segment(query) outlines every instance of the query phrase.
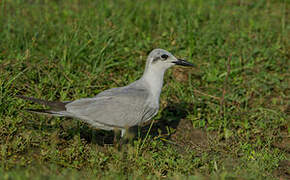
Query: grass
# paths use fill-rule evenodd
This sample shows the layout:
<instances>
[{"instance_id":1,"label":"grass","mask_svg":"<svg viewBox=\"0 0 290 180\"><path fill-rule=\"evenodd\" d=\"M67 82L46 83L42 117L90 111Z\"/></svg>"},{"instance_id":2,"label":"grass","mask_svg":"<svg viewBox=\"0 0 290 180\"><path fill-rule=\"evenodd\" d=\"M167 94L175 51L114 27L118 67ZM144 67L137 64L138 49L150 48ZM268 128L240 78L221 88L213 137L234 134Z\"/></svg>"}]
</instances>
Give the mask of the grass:
<instances>
[{"instance_id":1,"label":"grass","mask_svg":"<svg viewBox=\"0 0 290 180\"><path fill-rule=\"evenodd\" d=\"M289 173L289 49L289 2L285 0L271 0L237 1L233 0L143 1L108 1L72 0L68 1L36 0L1 0L0 5L0 174L0 179L94 179L98 178L111 179L158 179L162 178L177 179L273 179L289 179ZM161 99L161 109L155 119L151 130L146 137L150 125L143 127L132 144L128 144L120 151L110 144L112 133L93 129L76 120L35 115L21 110L28 107L39 108L40 106L15 98L16 93L51 100L69 100L92 96L106 89L125 85L139 78L142 74L147 53L155 48L162 48L168 50L178 57L185 58L198 65L193 69L175 67L167 72Z\"/></svg>"}]
</instances>

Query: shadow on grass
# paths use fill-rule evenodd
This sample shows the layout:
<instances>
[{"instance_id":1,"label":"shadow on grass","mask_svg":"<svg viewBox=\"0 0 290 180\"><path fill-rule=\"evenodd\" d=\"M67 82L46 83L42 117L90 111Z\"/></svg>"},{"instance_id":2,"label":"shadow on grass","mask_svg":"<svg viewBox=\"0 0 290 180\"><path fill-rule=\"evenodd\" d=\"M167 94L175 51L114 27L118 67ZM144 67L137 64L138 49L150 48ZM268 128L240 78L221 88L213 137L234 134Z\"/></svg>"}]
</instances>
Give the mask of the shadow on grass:
<instances>
[{"instance_id":1,"label":"shadow on grass","mask_svg":"<svg viewBox=\"0 0 290 180\"><path fill-rule=\"evenodd\" d=\"M76 125L73 121L79 121L74 119L68 118L62 118L60 125L55 125L57 124L52 125L48 123L35 124L35 122L27 124L28 128L37 129L42 131L53 132L58 131L63 133L59 133L60 138L67 141L73 139L75 135L80 135L80 138L85 139L89 143L97 144L101 146L107 145L109 144L113 144L114 140L115 132L113 131L107 131L93 128L88 125L84 123L80 123L80 125ZM185 118L187 115L186 109L190 106L185 103L176 104L178 103L170 103L167 107L162 110L161 116L158 120L154 122L150 131L149 130L152 121L150 121L140 127L133 127L129 129L129 133L135 135L135 139L139 138L144 139L149 131L149 134L152 138L161 136L164 138L170 138L171 134L170 129L176 129L179 124L181 119Z\"/></svg>"},{"instance_id":2,"label":"shadow on grass","mask_svg":"<svg viewBox=\"0 0 290 180\"><path fill-rule=\"evenodd\" d=\"M167 107L162 110L160 119L154 123L149 133L150 137L157 137L161 135L162 135L162 137L170 138L170 137L172 133L170 129L172 128L172 129L176 130L181 120L182 119L186 117L188 112L185 110L188 108L188 104L184 103L174 103L167 106ZM150 130L151 120L147 125L140 127L141 131L140 132L140 138L145 138L147 133Z\"/></svg>"}]
</instances>

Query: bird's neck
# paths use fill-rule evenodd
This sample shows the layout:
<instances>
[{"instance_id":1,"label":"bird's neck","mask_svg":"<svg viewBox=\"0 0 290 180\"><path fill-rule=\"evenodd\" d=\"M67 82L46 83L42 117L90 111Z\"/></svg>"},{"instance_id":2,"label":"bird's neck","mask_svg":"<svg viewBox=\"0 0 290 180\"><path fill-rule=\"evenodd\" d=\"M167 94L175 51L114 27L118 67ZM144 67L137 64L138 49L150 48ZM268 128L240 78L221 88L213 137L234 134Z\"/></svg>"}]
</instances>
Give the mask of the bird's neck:
<instances>
[{"instance_id":1,"label":"bird's neck","mask_svg":"<svg viewBox=\"0 0 290 180\"><path fill-rule=\"evenodd\" d=\"M166 70L161 70L160 68L150 67L151 68L146 68L146 69L141 79L145 81L149 86L151 88L149 88L151 93L154 98L157 98L157 101L159 101L159 99L161 91L163 84L163 79L165 71Z\"/></svg>"}]
</instances>

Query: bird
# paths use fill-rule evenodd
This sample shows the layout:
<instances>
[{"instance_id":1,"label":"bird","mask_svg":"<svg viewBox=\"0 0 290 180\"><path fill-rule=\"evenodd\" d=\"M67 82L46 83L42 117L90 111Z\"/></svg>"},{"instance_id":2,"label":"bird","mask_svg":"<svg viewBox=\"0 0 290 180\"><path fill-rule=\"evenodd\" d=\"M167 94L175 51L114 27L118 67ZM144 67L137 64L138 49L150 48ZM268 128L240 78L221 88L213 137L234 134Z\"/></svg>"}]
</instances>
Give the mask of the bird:
<instances>
[{"instance_id":1,"label":"bird","mask_svg":"<svg viewBox=\"0 0 290 180\"><path fill-rule=\"evenodd\" d=\"M121 130L121 137L124 137L129 127L138 126L150 120L159 112L159 103L160 95L162 90L164 75L167 69L175 65L186 66L195 66L192 64L185 60L177 58L169 52L163 49L154 49L148 55L144 72L140 78L126 86L108 89L92 97L77 99L78 100L60 102L50 101L19 95L17 97L40 104L48 106L50 109L26 109L31 112L55 116L75 118L84 122L97 129L110 130L114 130L116 129Z\"/></svg>"}]
</instances>

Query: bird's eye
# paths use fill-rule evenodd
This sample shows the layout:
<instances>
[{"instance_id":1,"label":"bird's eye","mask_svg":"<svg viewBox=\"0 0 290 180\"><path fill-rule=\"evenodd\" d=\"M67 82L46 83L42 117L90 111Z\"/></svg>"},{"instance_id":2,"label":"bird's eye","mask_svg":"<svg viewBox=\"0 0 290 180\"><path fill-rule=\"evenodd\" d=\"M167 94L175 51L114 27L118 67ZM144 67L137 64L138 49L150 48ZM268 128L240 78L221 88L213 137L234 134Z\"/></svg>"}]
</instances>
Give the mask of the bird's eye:
<instances>
[{"instance_id":1,"label":"bird's eye","mask_svg":"<svg viewBox=\"0 0 290 180\"><path fill-rule=\"evenodd\" d=\"M169 57L168 56L167 54L163 54L162 56L161 54L161 58L165 60Z\"/></svg>"}]
</instances>

